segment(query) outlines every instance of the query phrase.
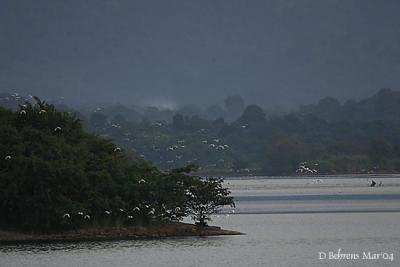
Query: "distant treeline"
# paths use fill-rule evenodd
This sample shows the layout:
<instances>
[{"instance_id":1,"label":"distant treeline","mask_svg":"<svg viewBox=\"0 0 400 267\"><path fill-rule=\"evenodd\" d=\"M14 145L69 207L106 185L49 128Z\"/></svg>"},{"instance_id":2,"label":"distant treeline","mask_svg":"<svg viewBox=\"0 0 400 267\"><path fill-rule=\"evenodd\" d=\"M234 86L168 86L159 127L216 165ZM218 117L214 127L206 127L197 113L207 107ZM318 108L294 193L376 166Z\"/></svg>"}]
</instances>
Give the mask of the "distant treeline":
<instances>
[{"instance_id":1,"label":"distant treeline","mask_svg":"<svg viewBox=\"0 0 400 267\"><path fill-rule=\"evenodd\" d=\"M272 175L310 174L314 170L321 174L352 173L400 172L400 92L382 88L375 96L359 101L349 100L343 104L331 97L324 98L314 105L302 106L298 111L282 115L268 115L261 107L254 105L243 107L243 103L238 98L230 102L231 110L243 110L235 120L228 122L223 118L206 119L199 114L187 115L176 112L171 122L164 120L149 121L145 119L140 122L129 121L123 114L111 116L100 111L93 112L87 121L87 127L92 131L114 140L122 146L133 151L145 159L164 169L171 169L190 163L198 164L203 172L231 173L233 172ZM311 171L300 171L302 166Z\"/></svg>"},{"instance_id":2,"label":"distant treeline","mask_svg":"<svg viewBox=\"0 0 400 267\"><path fill-rule=\"evenodd\" d=\"M373 96L359 101L351 100L341 103L336 99L329 97L320 100L317 104L302 106L298 111L279 115L266 112L261 107L254 105L246 106L241 96L233 96L225 99L224 107L214 106L201 110L192 106L187 106L179 110L166 110L150 107L140 111L119 105L99 107L91 110L82 109L78 112L85 121L85 126L91 131L99 135L113 140L127 150L165 170L176 168L192 163L200 166L200 171L208 173L237 173L274 175L315 174L353 173L400 172L400 92L389 89L383 89Z\"/></svg>"}]
</instances>

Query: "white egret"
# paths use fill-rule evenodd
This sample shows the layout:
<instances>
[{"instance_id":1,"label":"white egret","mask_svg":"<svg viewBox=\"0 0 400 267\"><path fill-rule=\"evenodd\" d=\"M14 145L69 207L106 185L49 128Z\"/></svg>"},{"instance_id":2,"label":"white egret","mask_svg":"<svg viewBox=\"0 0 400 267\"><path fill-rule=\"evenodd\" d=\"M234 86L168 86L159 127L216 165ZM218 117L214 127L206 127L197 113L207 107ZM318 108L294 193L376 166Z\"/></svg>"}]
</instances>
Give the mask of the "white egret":
<instances>
[{"instance_id":1,"label":"white egret","mask_svg":"<svg viewBox=\"0 0 400 267\"><path fill-rule=\"evenodd\" d=\"M155 210L153 207L148 213L148 215L154 215L155 211Z\"/></svg>"}]
</instances>

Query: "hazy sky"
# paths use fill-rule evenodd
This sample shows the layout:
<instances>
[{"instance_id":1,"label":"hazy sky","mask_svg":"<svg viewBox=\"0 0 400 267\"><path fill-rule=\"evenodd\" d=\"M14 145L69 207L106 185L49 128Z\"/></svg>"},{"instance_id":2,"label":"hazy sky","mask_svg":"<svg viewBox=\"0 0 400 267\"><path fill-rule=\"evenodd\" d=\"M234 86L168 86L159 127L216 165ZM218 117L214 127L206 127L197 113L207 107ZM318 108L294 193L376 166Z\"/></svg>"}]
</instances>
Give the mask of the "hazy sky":
<instances>
[{"instance_id":1,"label":"hazy sky","mask_svg":"<svg viewBox=\"0 0 400 267\"><path fill-rule=\"evenodd\" d=\"M270 106L309 103L328 95L344 99L371 95L382 87L400 88L400 1L338 0L316 0L312 1L292 0L239 0L156 1L112 0L0 0L0 91L30 93L46 98L62 96L69 102L117 101L125 103L191 103L208 104L219 102L227 95L240 94L249 102Z\"/></svg>"}]
</instances>

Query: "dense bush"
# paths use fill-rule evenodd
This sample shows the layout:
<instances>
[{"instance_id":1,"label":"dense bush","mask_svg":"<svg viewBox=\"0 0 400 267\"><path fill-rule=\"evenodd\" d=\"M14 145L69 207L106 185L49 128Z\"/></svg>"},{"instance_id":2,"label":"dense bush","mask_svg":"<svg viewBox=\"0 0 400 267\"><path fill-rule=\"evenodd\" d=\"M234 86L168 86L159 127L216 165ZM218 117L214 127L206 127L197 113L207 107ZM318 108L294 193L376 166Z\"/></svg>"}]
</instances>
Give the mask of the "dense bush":
<instances>
[{"instance_id":1,"label":"dense bush","mask_svg":"<svg viewBox=\"0 0 400 267\"><path fill-rule=\"evenodd\" d=\"M208 183L208 181L195 176L187 175L191 168L164 173L133 155L126 153L109 141L85 132L80 121L71 114L58 112L54 107L37 99L37 104L33 105L28 103L15 112L0 108L0 228L29 231L53 231L90 226L110 226L132 224L145 224L154 221L179 220L188 213L188 190ZM220 204L230 204L234 202L226 194Z\"/></svg>"}]
</instances>

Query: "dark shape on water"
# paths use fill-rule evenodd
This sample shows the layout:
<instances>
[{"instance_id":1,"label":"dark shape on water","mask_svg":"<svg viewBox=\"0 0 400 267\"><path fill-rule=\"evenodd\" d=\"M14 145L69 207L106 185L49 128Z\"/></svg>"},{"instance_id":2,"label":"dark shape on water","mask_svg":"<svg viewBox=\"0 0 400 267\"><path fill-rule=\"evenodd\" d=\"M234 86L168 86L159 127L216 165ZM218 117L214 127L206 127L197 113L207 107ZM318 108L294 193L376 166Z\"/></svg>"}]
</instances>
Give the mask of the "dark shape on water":
<instances>
[{"instance_id":1,"label":"dark shape on water","mask_svg":"<svg viewBox=\"0 0 400 267\"><path fill-rule=\"evenodd\" d=\"M375 187L376 183L373 179L370 185L370 187Z\"/></svg>"}]
</instances>

